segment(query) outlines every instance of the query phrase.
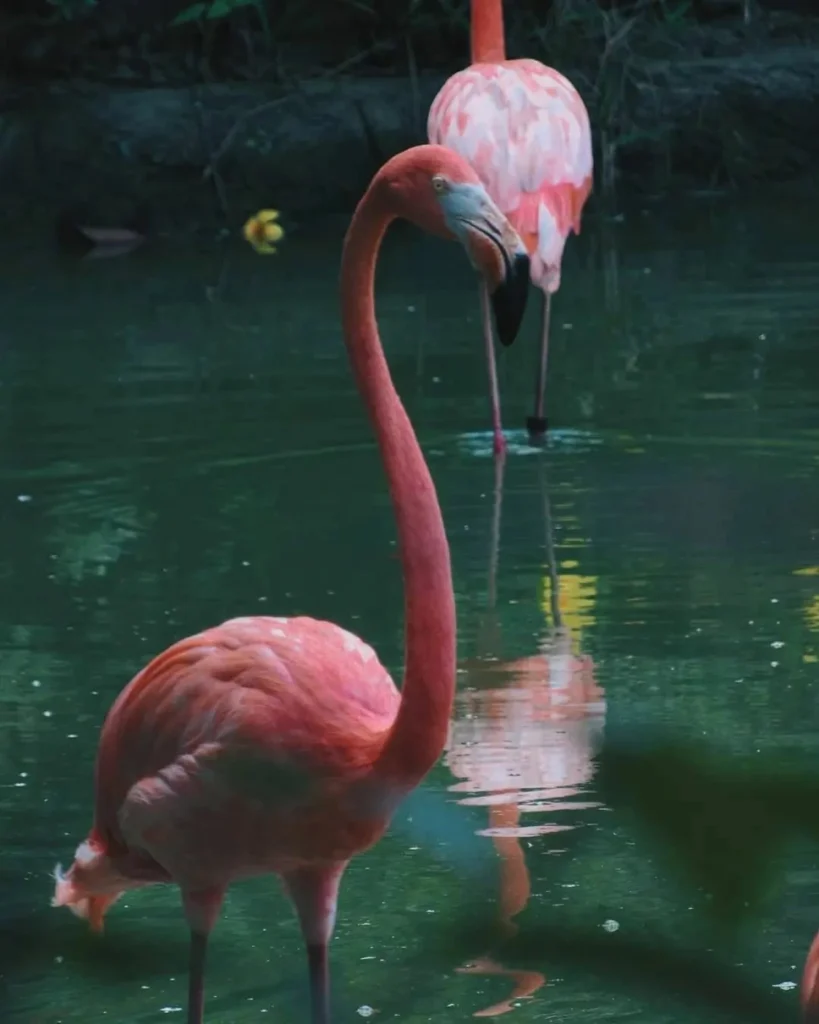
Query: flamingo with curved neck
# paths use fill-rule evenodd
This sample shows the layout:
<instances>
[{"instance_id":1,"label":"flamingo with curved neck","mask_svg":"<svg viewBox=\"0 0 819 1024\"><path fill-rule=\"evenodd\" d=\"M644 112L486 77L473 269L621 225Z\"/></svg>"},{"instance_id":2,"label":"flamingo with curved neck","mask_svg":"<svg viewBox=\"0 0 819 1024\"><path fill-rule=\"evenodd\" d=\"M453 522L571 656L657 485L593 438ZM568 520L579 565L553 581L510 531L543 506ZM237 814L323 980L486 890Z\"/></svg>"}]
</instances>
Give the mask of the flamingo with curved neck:
<instances>
[{"instance_id":1,"label":"flamingo with curved neck","mask_svg":"<svg viewBox=\"0 0 819 1024\"><path fill-rule=\"evenodd\" d=\"M450 77L437 94L430 109L427 126L429 142L445 145L469 160L494 199L526 242L531 258L532 281L544 295L533 413L525 422L531 438L543 438L548 427L545 404L551 298L560 286L562 257L568 234L580 232L581 214L592 186L593 162L591 131L587 109L573 84L558 71L532 59L507 60L502 0L470 0L471 64ZM481 292L481 311L491 399L494 452L499 456L506 448L502 425L495 353L486 292Z\"/></svg>"},{"instance_id":2,"label":"flamingo with curved neck","mask_svg":"<svg viewBox=\"0 0 819 1024\"><path fill-rule=\"evenodd\" d=\"M421 146L398 155L381 168L357 209L344 242L341 278L344 337L356 381L377 437L395 509L405 586L406 662L403 690L399 692L371 646L335 624L310 618L247 617L234 619L177 642L142 669L118 696L103 725L96 763L94 823L65 874L58 865L53 905L65 905L100 931L108 907L125 891L156 883L178 884L191 934L188 1024L202 1024L206 946L230 883L267 872L279 875L298 915L307 950L313 1024L329 1022L328 944L334 928L339 883L350 858L374 844L383 834L400 799L422 779L443 751L454 694L456 623L448 544L435 488L411 424L392 383L378 335L374 309L374 275L379 244L391 220L403 215L425 229L461 241L492 295L499 333L515 334L523 314L530 274L524 245L465 161L442 147Z\"/></svg>"}]
</instances>

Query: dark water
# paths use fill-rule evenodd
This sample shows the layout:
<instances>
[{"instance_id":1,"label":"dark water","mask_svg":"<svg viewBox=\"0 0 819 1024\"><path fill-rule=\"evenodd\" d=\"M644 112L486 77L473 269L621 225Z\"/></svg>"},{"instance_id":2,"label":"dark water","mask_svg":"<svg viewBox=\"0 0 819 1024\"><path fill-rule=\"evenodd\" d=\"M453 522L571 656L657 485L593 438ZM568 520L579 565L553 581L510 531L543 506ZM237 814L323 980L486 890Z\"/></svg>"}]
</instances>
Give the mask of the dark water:
<instances>
[{"instance_id":1,"label":"dark water","mask_svg":"<svg viewBox=\"0 0 819 1024\"><path fill-rule=\"evenodd\" d=\"M333 954L338 1020L363 1018L454 1021L509 1003L517 1020L680 1022L796 1018L796 993L775 986L796 980L819 915L819 865L814 845L787 846L761 907L731 941L708 930L703 891L683 885L631 818L600 803L594 757L603 730L634 722L674 725L728 753L815 752L819 711L814 696L819 660L819 312L818 212L784 197L752 207L703 202L631 212L621 222L598 222L571 243L555 308L549 400L556 433L544 456L527 449L517 432L499 487L488 451L486 388L473 277L457 249L396 229L379 272L379 319L393 372L433 468L451 539L459 613L460 693L449 751L388 837L347 872ZM310 613L360 632L400 674L403 605L391 514L378 459L348 373L338 327L336 281L342 224L293 233L276 258L261 259L237 242L185 248L168 242L113 261L68 262L46 248L11 246L0 257L3 318L0 322L2 688L0 692L0 1007L9 1024L181 1020L188 943L175 889L148 890L114 907L102 941L66 912L49 909L52 865L69 859L90 823L92 766L99 725L114 695L141 664L177 637L236 615ZM211 945L209 1022L306 1019L304 968L297 925L273 881L236 885ZM738 1018L711 1007L688 982L657 983L607 961L606 944L637 936L647 949L687 950L757 990L759 1015ZM525 334L501 359L505 424L516 431L530 408L536 303Z\"/></svg>"}]
</instances>

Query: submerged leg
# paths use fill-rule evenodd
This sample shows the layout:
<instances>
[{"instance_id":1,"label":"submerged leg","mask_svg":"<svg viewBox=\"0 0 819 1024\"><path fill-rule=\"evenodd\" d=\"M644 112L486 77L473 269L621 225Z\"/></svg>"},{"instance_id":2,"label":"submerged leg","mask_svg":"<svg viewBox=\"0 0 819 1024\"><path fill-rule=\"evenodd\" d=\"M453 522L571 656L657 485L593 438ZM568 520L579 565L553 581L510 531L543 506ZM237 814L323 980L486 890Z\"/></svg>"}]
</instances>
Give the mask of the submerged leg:
<instances>
[{"instance_id":1,"label":"submerged leg","mask_svg":"<svg viewBox=\"0 0 819 1024\"><path fill-rule=\"evenodd\" d=\"M191 929L189 971L188 1015L187 1024L202 1024L204 1005L204 981L206 958L209 935L220 911L224 896L224 889L210 889L202 891L192 892L183 891L182 896L185 913Z\"/></svg>"},{"instance_id":2,"label":"submerged leg","mask_svg":"<svg viewBox=\"0 0 819 1024\"><path fill-rule=\"evenodd\" d=\"M502 431L500 403L495 353L489 295L487 285L482 281L481 286L481 313L489 380L493 430L493 451L497 455L505 452L506 444Z\"/></svg>"},{"instance_id":3,"label":"submerged leg","mask_svg":"<svg viewBox=\"0 0 819 1024\"><path fill-rule=\"evenodd\" d=\"M346 864L317 868L302 868L292 872L283 877L284 886L296 909L300 922L307 952L311 1001L311 1024L330 1024L330 996L328 946L334 928L339 884Z\"/></svg>"},{"instance_id":4,"label":"submerged leg","mask_svg":"<svg viewBox=\"0 0 819 1024\"><path fill-rule=\"evenodd\" d=\"M550 294L544 292L544 297L541 338L536 382L534 414L527 418L527 428L531 437L536 438L546 433L548 423L544 413L550 319Z\"/></svg>"}]
</instances>

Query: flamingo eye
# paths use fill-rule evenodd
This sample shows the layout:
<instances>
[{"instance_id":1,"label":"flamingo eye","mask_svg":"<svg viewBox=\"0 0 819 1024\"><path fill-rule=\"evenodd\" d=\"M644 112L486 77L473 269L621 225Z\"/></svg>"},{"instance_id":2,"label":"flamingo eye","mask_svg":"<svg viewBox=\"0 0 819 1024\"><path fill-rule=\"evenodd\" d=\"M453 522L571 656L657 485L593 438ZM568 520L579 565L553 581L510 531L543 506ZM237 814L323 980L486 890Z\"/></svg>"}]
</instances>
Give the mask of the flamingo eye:
<instances>
[{"instance_id":1,"label":"flamingo eye","mask_svg":"<svg viewBox=\"0 0 819 1024\"><path fill-rule=\"evenodd\" d=\"M435 192L440 195L444 194L448 189L448 185L445 178L441 175L437 174L432 177L432 185Z\"/></svg>"}]
</instances>

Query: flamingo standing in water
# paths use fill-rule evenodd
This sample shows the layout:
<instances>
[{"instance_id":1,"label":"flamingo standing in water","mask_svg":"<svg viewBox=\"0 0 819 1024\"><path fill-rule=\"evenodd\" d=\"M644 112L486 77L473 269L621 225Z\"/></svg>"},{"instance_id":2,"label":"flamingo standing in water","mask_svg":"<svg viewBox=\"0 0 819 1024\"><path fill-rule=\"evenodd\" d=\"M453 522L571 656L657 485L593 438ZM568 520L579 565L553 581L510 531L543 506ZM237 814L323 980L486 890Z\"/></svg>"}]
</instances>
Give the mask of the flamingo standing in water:
<instances>
[{"instance_id":1,"label":"flamingo standing in water","mask_svg":"<svg viewBox=\"0 0 819 1024\"><path fill-rule=\"evenodd\" d=\"M492 294L500 333L514 332L520 324L530 279L526 248L464 159L441 147L421 146L394 157L377 174L353 216L342 253L341 283L344 336L355 379L377 436L395 511L405 585L406 667L400 694L372 647L333 623L306 618L239 617L173 644L136 675L111 707L102 730L96 766L94 823L66 873L57 868L53 905L65 905L100 931L106 910L124 891L155 883L177 883L191 933L188 1024L202 1024L206 945L230 882L270 872L279 875L299 917L308 957L313 1022L329 1022L328 944L334 925L339 884L349 859L380 839L399 800L423 779L444 749L455 687L455 613L448 543L434 485L409 419L394 388L379 339L374 310L374 273L381 240L391 220L401 216L432 232L461 241Z\"/></svg>"},{"instance_id":2,"label":"flamingo standing in water","mask_svg":"<svg viewBox=\"0 0 819 1024\"><path fill-rule=\"evenodd\" d=\"M562 256L568 232L579 233L582 209L592 187L593 161L589 116L580 95L566 77L533 59L506 60L502 0L471 0L471 65L448 79L433 101L428 118L428 141L446 146L466 158L476 170L489 193L522 237L531 256L531 278L544 295L541 337L533 415L526 420L530 436L541 437L548 427L544 412L551 296L559 288ZM490 384L495 454L505 451L488 295L482 287L482 318Z\"/></svg>"}]
</instances>

